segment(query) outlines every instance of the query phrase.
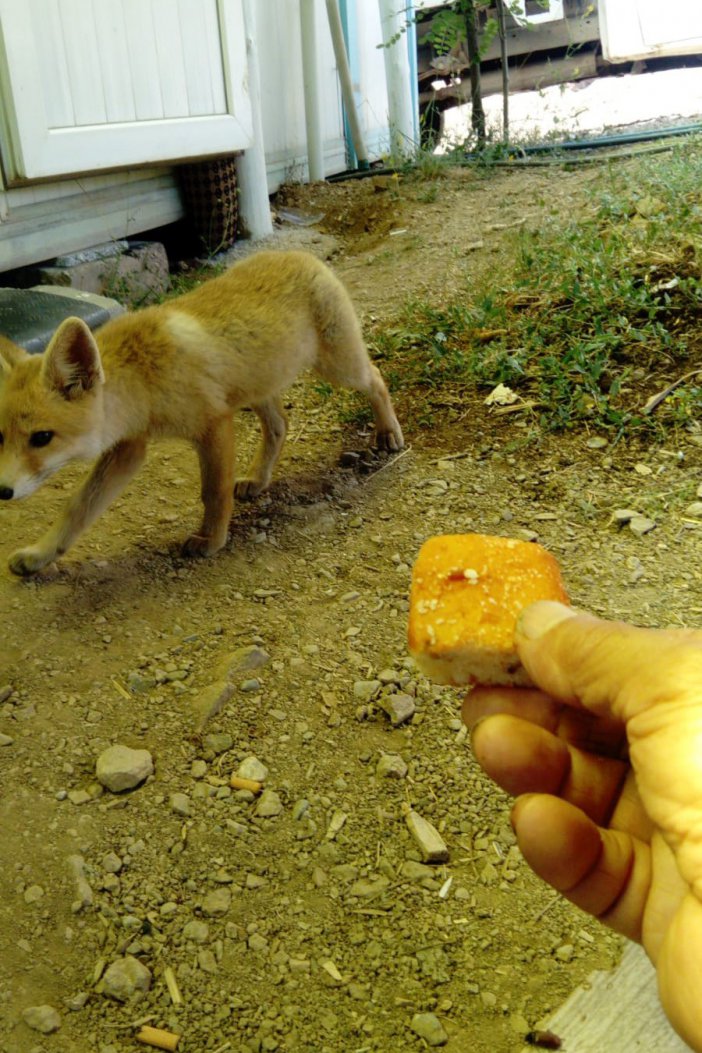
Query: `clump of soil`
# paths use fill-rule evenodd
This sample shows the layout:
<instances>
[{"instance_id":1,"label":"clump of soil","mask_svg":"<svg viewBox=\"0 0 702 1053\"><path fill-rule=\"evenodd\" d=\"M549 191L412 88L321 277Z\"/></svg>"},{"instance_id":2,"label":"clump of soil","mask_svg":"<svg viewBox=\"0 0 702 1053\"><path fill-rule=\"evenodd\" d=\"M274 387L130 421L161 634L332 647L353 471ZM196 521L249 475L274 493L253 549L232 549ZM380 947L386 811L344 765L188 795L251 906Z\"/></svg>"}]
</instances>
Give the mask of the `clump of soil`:
<instances>
[{"instance_id":1,"label":"clump of soil","mask_svg":"<svg viewBox=\"0 0 702 1053\"><path fill-rule=\"evenodd\" d=\"M3 640L0 685L0 761L3 864L0 868L0 1050L4 1053L118 1053L134 1050L142 1022L180 1033L182 1051L369 1053L426 1049L423 1034L445 1039L447 1050L518 1053L526 1032L591 972L617 961L620 941L538 882L520 858L509 823L509 800L480 773L460 718L460 694L424 680L406 653L409 568L428 534L472 530L538 538L559 558L575 604L645 624L693 624L700 615L701 522L693 507L702 459L693 432L676 433L666 445L609 445L582 433L552 439L537 433L527 413L498 414L474 394L469 403L444 405L438 391L431 428L419 427L404 396L398 405L409 447L393 459L355 457L370 439L363 426L340 423L334 396L301 384L290 394L291 432L273 488L253 505L237 507L229 547L212 561L185 562L177 551L199 515L197 467L194 453L176 442L156 445L142 474L51 574L27 581L0 576ZM510 262L511 225L587 206L590 172L500 173L487 182L461 172L440 182L376 190L372 181L294 190L294 206L334 217L340 249L334 262L367 321L391 323L408 292L436 298L489 270L497 283ZM3 508L3 557L47 528L81 474L69 469L28 502ZM112 793L96 777L96 758L115 743L150 751L155 773L135 789ZM407 805L433 824L448 846L449 862L427 865L404 820ZM127 958L142 963L132 1000L114 998L111 967ZM59 1011L60 1029L44 1036L23 1019L23 1010L47 1004ZM244 763L264 780L261 796L229 785ZM637 532L613 511L636 509L651 525ZM240 457L244 461L253 439L244 413ZM359 229L372 201L378 219L374 230ZM381 239L377 228L389 219L400 233Z\"/></svg>"}]
</instances>

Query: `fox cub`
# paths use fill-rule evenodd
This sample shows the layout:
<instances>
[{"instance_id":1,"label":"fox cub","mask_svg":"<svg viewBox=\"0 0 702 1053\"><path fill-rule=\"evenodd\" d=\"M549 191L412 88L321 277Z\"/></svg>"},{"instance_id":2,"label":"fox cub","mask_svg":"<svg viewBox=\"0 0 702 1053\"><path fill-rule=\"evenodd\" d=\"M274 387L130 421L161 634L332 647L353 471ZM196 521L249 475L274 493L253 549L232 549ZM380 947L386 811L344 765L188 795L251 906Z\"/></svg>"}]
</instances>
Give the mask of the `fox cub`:
<instances>
[{"instance_id":1,"label":"fox cub","mask_svg":"<svg viewBox=\"0 0 702 1053\"><path fill-rule=\"evenodd\" d=\"M374 416L378 446L393 452L403 447L403 435L384 381L368 356L357 317L346 290L328 267L306 252L256 253L195 290L169 302L117 317L93 334L79 318L64 320L43 355L31 355L0 337L0 500L26 497L62 466L74 460L98 460L80 490L72 497L59 521L35 544L13 553L9 568L18 575L31 575L65 552L119 494L143 462L148 439L178 436L193 443L199 456L204 513L200 529L185 542L184 553L209 557L225 545L234 499L252 499L268 485L288 428L280 394L308 367L332 384L358 390L368 397ZM263 436L245 478L234 479L234 410L248 406L257 414Z\"/></svg>"}]
</instances>

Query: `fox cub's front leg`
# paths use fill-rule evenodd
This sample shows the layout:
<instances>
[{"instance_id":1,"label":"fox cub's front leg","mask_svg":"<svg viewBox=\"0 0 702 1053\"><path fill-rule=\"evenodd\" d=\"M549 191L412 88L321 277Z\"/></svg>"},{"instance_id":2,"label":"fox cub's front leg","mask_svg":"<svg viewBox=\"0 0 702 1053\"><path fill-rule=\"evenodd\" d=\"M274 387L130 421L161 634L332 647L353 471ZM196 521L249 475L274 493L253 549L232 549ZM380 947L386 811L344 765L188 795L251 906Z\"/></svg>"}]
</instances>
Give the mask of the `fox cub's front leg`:
<instances>
[{"instance_id":1,"label":"fox cub's front leg","mask_svg":"<svg viewBox=\"0 0 702 1053\"><path fill-rule=\"evenodd\" d=\"M234 470L233 419L228 415L213 422L208 431L196 444L201 469L201 497L204 507L203 519L199 532L188 538L183 548L183 554L187 556L210 556L220 550L226 543L233 506Z\"/></svg>"},{"instance_id":2,"label":"fox cub's front leg","mask_svg":"<svg viewBox=\"0 0 702 1053\"><path fill-rule=\"evenodd\" d=\"M9 567L13 573L23 576L34 574L69 549L81 534L95 521L122 490L144 461L146 443L142 439L120 442L102 455L97 462L85 483L69 502L62 517L36 544L17 551L10 556Z\"/></svg>"}]
</instances>

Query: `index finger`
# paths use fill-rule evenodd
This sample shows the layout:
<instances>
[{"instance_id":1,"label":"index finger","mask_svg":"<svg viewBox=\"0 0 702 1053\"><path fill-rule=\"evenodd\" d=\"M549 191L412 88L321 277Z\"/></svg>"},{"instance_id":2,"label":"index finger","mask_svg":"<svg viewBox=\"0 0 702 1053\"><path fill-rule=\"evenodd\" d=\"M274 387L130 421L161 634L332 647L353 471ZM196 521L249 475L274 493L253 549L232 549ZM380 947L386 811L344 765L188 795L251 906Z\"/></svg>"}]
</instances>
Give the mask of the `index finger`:
<instances>
[{"instance_id":1,"label":"index finger","mask_svg":"<svg viewBox=\"0 0 702 1053\"><path fill-rule=\"evenodd\" d=\"M542 601L524 609L517 625L516 642L521 660L535 684L555 700L570 706L582 706L592 713L625 721L658 704L674 701L679 703L702 700L702 633L694 630L663 630L638 628L619 622L608 622L550 601Z\"/></svg>"}]
</instances>

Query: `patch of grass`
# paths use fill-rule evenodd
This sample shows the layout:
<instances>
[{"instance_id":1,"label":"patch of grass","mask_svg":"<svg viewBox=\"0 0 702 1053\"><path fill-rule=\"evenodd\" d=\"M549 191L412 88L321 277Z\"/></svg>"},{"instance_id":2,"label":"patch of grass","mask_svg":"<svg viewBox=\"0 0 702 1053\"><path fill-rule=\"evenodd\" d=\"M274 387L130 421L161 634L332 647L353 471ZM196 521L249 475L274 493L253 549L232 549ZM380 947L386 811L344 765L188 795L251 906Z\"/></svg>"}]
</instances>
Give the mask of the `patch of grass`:
<instances>
[{"instance_id":1,"label":"patch of grass","mask_svg":"<svg viewBox=\"0 0 702 1053\"><path fill-rule=\"evenodd\" d=\"M552 219L539 229L518 234L515 244L515 264L509 288L484 290L472 303L466 297L438 305L412 300L394 326L372 334L376 353L393 367L399 386L424 389L429 400L439 387L506 384L536 404L543 428L566 429L583 422L617 434L688 424L702 412L702 376L675 389L652 414L643 411L649 396L702 365L702 266L702 147L687 140L668 153L607 169L587 215L577 220Z\"/></svg>"}]
</instances>

